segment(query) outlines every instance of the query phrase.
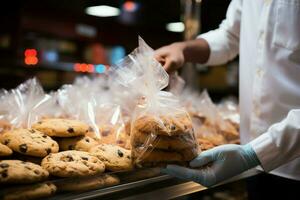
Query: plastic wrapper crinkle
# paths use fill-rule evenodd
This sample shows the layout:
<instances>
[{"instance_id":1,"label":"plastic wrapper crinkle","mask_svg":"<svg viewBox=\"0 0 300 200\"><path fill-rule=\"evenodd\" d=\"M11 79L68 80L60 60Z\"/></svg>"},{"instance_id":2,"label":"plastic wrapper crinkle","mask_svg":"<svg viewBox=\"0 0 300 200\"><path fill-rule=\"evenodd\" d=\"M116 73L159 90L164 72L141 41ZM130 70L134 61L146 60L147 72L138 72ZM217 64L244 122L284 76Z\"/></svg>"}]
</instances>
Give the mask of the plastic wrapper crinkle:
<instances>
[{"instance_id":1,"label":"plastic wrapper crinkle","mask_svg":"<svg viewBox=\"0 0 300 200\"><path fill-rule=\"evenodd\" d=\"M217 107L211 100L206 90L200 94L200 95L194 92L186 89L183 93L184 98L189 97L183 100L185 105L189 111L190 115L192 118L193 124L198 142L200 145L202 150L206 150L214 147L220 145L228 143L239 143L239 133L237 128L231 123L222 116Z\"/></svg>"},{"instance_id":2,"label":"plastic wrapper crinkle","mask_svg":"<svg viewBox=\"0 0 300 200\"><path fill-rule=\"evenodd\" d=\"M35 122L44 117L57 115L59 111L58 105L52 95L45 94L42 87L38 81L34 78L28 80L20 85L16 88L9 91L2 91L1 98L0 108L0 112L1 122L4 122L8 124L12 127L19 128L30 128L31 124Z\"/></svg>"},{"instance_id":3,"label":"plastic wrapper crinkle","mask_svg":"<svg viewBox=\"0 0 300 200\"><path fill-rule=\"evenodd\" d=\"M122 118L121 107L116 102L111 91L109 90L107 77L103 76L104 77L96 77L92 78L84 77L77 78L72 85L64 85L58 92L58 102L63 111L64 115L85 122L90 125L91 128L88 135L101 143L112 144L117 144L124 147L129 147L129 137L125 131L125 125Z\"/></svg>"},{"instance_id":4,"label":"plastic wrapper crinkle","mask_svg":"<svg viewBox=\"0 0 300 200\"><path fill-rule=\"evenodd\" d=\"M153 58L153 50L139 37L139 47L121 61L114 66L112 70L112 77L126 88L133 92L132 95L138 98L137 104L134 111L131 122L131 137L132 155L137 166L160 166L168 163L185 164L197 156L199 149L194 133L191 120L188 113L180 104L178 98L169 92L161 91L168 85L169 79L168 75L161 65Z\"/></svg>"}]
</instances>

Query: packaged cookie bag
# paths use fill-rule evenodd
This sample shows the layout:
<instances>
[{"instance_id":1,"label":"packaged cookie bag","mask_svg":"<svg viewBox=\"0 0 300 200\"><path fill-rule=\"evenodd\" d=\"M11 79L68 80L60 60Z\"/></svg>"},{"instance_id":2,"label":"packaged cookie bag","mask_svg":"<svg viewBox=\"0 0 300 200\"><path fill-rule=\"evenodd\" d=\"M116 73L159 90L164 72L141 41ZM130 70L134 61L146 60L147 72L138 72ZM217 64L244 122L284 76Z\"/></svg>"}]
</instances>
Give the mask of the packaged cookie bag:
<instances>
[{"instance_id":1,"label":"packaged cookie bag","mask_svg":"<svg viewBox=\"0 0 300 200\"><path fill-rule=\"evenodd\" d=\"M61 110L63 116L67 116L67 120L74 120L85 124L85 129L88 131L84 135L88 132L91 131L95 137L99 138L99 133L95 119L95 108L97 103L97 98L99 98L99 94L95 88L85 82L86 83L81 85L75 83L71 85L63 85L57 92L57 101Z\"/></svg>"},{"instance_id":2,"label":"packaged cookie bag","mask_svg":"<svg viewBox=\"0 0 300 200\"><path fill-rule=\"evenodd\" d=\"M99 141L104 144L113 144L118 145L125 148L130 148L129 143L129 135L126 133L125 124L122 117L121 106L117 104L108 102L103 102L95 108L96 110L96 121L99 131L100 136L100 140Z\"/></svg>"},{"instance_id":3,"label":"packaged cookie bag","mask_svg":"<svg viewBox=\"0 0 300 200\"><path fill-rule=\"evenodd\" d=\"M37 117L42 115L40 107L45 111L45 104L48 104L50 99L50 95L46 94L45 93L40 83L36 78L32 78L21 84L16 88L6 92L1 96L0 111L2 120L9 122L13 127L18 128L28 128L31 124Z\"/></svg>"},{"instance_id":4,"label":"packaged cookie bag","mask_svg":"<svg viewBox=\"0 0 300 200\"><path fill-rule=\"evenodd\" d=\"M191 120L187 112L180 104L176 96L169 92L161 91L168 85L169 79L168 75L161 65L153 58L153 50L139 37L139 47L126 57L119 63L112 67L111 77L130 90L134 92L133 96L137 97L137 103L131 121L131 131L130 135L132 150L132 156L137 166L162 166L169 163L184 164L196 157L198 153L198 145L195 138Z\"/></svg>"},{"instance_id":5,"label":"packaged cookie bag","mask_svg":"<svg viewBox=\"0 0 300 200\"><path fill-rule=\"evenodd\" d=\"M196 98L190 102L196 106L192 106L194 109L191 115L197 139L200 145L202 150L206 150L214 147L220 145L228 143L237 143L239 136L237 129L220 115L220 113L216 105L212 101L209 96L206 90L199 95L193 94ZM194 93L196 92L191 92Z\"/></svg>"}]
</instances>

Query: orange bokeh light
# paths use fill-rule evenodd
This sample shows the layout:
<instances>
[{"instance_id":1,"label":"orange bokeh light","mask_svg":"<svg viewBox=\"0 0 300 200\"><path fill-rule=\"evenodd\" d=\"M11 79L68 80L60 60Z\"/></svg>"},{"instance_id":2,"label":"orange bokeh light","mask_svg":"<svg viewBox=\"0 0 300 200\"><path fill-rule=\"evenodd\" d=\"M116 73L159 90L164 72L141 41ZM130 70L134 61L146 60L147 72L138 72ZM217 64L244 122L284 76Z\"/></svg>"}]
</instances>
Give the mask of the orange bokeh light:
<instances>
[{"instance_id":1,"label":"orange bokeh light","mask_svg":"<svg viewBox=\"0 0 300 200\"><path fill-rule=\"evenodd\" d=\"M36 65L38 62L38 58L36 57L26 57L24 61L26 65Z\"/></svg>"},{"instance_id":2,"label":"orange bokeh light","mask_svg":"<svg viewBox=\"0 0 300 200\"><path fill-rule=\"evenodd\" d=\"M126 11L131 12L135 11L136 7L136 4L134 2L130 1L126 1L123 5L123 7Z\"/></svg>"},{"instance_id":3,"label":"orange bokeh light","mask_svg":"<svg viewBox=\"0 0 300 200\"><path fill-rule=\"evenodd\" d=\"M37 50L35 49L26 49L24 53L25 57L29 57L30 56L34 57L37 56Z\"/></svg>"},{"instance_id":4,"label":"orange bokeh light","mask_svg":"<svg viewBox=\"0 0 300 200\"><path fill-rule=\"evenodd\" d=\"M77 72L87 72L91 73L95 72L95 66L93 64L81 63L75 63L73 66L73 70Z\"/></svg>"},{"instance_id":5,"label":"orange bokeh light","mask_svg":"<svg viewBox=\"0 0 300 200\"><path fill-rule=\"evenodd\" d=\"M80 63L75 63L73 69L75 70L73 71L80 72L80 65L81 67Z\"/></svg>"},{"instance_id":6,"label":"orange bokeh light","mask_svg":"<svg viewBox=\"0 0 300 200\"><path fill-rule=\"evenodd\" d=\"M94 65L93 64L89 64L87 65L88 67L87 71L90 73L93 73L94 71Z\"/></svg>"}]
</instances>

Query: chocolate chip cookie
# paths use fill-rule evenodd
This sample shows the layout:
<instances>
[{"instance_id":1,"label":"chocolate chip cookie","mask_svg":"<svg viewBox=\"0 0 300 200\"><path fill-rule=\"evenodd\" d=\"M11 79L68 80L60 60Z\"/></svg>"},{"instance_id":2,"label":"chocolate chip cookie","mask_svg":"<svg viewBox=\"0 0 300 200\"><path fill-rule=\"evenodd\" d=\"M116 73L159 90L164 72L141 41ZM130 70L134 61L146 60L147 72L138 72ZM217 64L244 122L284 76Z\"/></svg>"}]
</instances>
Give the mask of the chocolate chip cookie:
<instances>
[{"instance_id":1,"label":"chocolate chip cookie","mask_svg":"<svg viewBox=\"0 0 300 200\"><path fill-rule=\"evenodd\" d=\"M32 128L36 129L48 135L48 136L63 137L72 137L76 136L85 135L89 130L89 126L86 124L82 122L75 120L67 119L53 118L51 119L44 119L32 125Z\"/></svg>"},{"instance_id":2,"label":"chocolate chip cookie","mask_svg":"<svg viewBox=\"0 0 300 200\"><path fill-rule=\"evenodd\" d=\"M94 139L88 136L77 136L79 137L63 138L57 140L58 142L60 151L73 150L83 151L87 151L88 152L90 148L91 148L98 145L99 143Z\"/></svg>"},{"instance_id":3,"label":"chocolate chip cookie","mask_svg":"<svg viewBox=\"0 0 300 200\"><path fill-rule=\"evenodd\" d=\"M48 177L49 173L40 166L39 165L28 162L21 161L17 160L4 160L0 161L0 183L30 183L37 182L43 180L44 180Z\"/></svg>"},{"instance_id":4,"label":"chocolate chip cookie","mask_svg":"<svg viewBox=\"0 0 300 200\"><path fill-rule=\"evenodd\" d=\"M0 145L0 156L8 156L12 154L13 153L11 149L7 146L2 144L1 142Z\"/></svg>"},{"instance_id":5,"label":"chocolate chip cookie","mask_svg":"<svg viewBox=\"0 0 300 200\"><path fill-rule=\"evenodd\" d=\"M179 151L170 151L160 150L152 148L148 148L146 149L142 147L138 147L133 149L132 151L132 155L135 160L135 164L139 165L141 163L166 163L183 162L190 161L195 158L198 154L198 144L197 146L184 149L183 149Z\"/></svg>"},{"instance_id":6,"label":"chocolate chip cookie","mask_svg":"<svg viewBox=\"0 0 300 200\"><path fill-rule=\"evenodd\" d=\"M131 156L131 151L123 148L116 145L104 144L102 144L97 146L90 149L90 153L95 156L97 156L100 160L104 162L105 164L106 169L107 169L111 171L132 170L133 168Z\"/></svg>"},{"instance_id":7,"label":"chocolate chip cookie","mask_svg":"<svg viewBox=\"0 0 300 200\"><path fill-rule=\"evenodd\" d=\"M179 135L171 137L167 136L144 133L142 132L137 131L132 135L131 140L132 146L136 147L142 145L146 146L150 145L156 148L156 149L169 150L179 150L191 147L195 147L196 143L195 139L192 134L187 134Z\"/></svg>"},{"instance_id":8,"label":"chocolate chip cookie","mask_svg":"<svg viewBox=\"0 0 300 200\"><path fill-rule=\"evenodd\" d=\"M39 184L28 185L10 189L6 191L4 195L3 196L3 200L21 200L38 199L48 197L56 193L56 187L54 184L50 183L37 183Z\"/></svg>"},{"instance_id":9,"label":"chocolate chip cookie","mask_svg":"<svg viewBox=\"0 0 300 200\"><path fill-rule=\"evenodd\" d=\"M68 150L70 151L65 151L57 153L52 153L43 159L41 164L43 168L47 170L51 174L55 176L62 177L68 177L85 176L97 174L101 173L105 170L105 166L103 162L101 161L96 157L87 152L78 151L74 150Z\"/></svg>"},{"instance_id":10,"label":"chocolate chip cookie","mask_svg":"<svg viewBox=\"0 0 300 200\"><path fill-rule=\"evenodd\" d=\"M58 188L59 191L73 191L80 192L85 191L102 188L104 187L116 185L120 183L120 181L118 177L114 175L112 175L104 174L100 176L90 177L79 178L75 180L72 180L59 183L61 182L59 182L56 184Z\"/></svg>"},{"instance_id":11,"label":"chocolate chip cookie","mask_svg":"<svg viewBox=\"0 0 300 200\"><path fill-rule=\"evenodd\" d=\"M14 129L16 130L8 131L1 135L0 139L2 143L6 145L14 151L22 154L27 155L39 157L44 157L50 153L52 152L53 153L58 152L59 148L57 143L52 139L48 136L41 132L37 130L31 129Z\"/></svg>"},{"instance_id":12,"label":"chocolate chip cookie","mask_svg":"<svg viewBox=\"0 0 300 200\"><path fill-rule=\"evenodd\" d=\"M135 132L134 131L138 131L148 133L152 133L158 135L172 136L186 134L193 134L192 122L191 121L188 115L163 115L159 116L151 115L145 115L140 117L133 122L133 134Z\"/></svg>"}]
</instances>

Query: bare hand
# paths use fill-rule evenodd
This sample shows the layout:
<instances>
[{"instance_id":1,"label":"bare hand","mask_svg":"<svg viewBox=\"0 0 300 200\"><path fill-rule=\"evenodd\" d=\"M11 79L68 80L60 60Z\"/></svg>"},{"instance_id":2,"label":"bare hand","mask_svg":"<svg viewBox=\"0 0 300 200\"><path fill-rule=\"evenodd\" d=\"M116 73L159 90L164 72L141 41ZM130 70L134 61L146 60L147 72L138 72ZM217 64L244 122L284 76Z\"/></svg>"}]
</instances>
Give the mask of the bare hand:
<instances>
[{"instance_id":1,"label":"bare hand","mask_svg":"<svg viewBox=\"0 0 300 200\"><path fill-rule=\"evenodd\" d=\"M169 73L175 72L177 70L183 65L185 61L184 54L184 50L185 46L184 43L178 42L179 43L174 43L160 48L155 51L155 57L163 66L165 70Z\"/></svg>"}]
</instances>

